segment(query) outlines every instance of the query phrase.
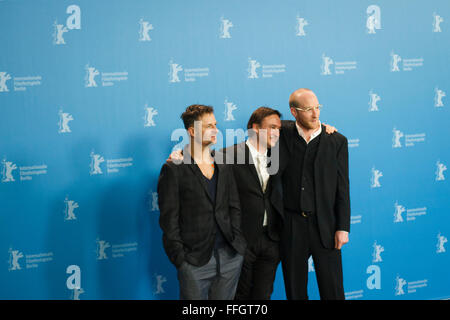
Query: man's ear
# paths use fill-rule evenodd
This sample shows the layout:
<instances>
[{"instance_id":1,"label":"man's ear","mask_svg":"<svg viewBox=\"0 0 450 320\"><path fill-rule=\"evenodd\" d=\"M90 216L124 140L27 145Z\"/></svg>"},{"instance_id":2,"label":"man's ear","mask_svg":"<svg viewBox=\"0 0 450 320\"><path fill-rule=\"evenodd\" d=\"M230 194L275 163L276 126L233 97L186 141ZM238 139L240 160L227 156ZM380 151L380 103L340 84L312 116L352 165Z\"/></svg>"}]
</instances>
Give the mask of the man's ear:
<instances>
[{"instance_id":1,"label":"man's ear","mask_svg":"<svg viewBox=\"0 0 450 320\"><path fill-rule=\"evenodd\" d=\"M194 137L194 127L192 126L193 127L189 127L187 130L188 133L190 137Z\"/></svg>"},{"instance_id":2,"label":"man's ear","mask_svg":"<svg viewBox=\"0 0 450 320\"><path fill-rule=\"evenodd\" d=\"M252 124L252 128L251 128L256 135L259 131L260 127L258 124L254 123Z\"/></svg>"},{"instance_id":3,"label":"man's ear","mask_svg":"<svg viewBox=\"0 0 450 320\"><path fill-rule=\"evenodd\" d=\"M291 107L290 110L293 117L296 118L296 109Z\"/></svg>"}]
</instances>

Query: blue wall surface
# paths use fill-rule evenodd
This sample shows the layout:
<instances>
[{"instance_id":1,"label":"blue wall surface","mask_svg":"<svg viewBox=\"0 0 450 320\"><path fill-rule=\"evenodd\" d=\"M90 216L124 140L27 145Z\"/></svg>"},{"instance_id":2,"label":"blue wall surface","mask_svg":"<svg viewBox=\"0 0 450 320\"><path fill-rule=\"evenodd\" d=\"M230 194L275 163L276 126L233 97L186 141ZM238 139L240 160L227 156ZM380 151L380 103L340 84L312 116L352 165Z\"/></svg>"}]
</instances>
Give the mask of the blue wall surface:
<instances>
[{"instance_id":1,"label":"blue wall surface","mask_svg":"<svg viewBox=\"0 0 450 320\"><path fill-rule=\"evenodd\" d=\"M0 282L0 299L179 299L176 271L163 251L156 191L159 170L175 145L186 143L179 114L191 103L212 104L223 138L218 148L237 142L226 138L226 129L244 129L252 111L263 104L281 111L284 119L292 119L288 106L289 93L303 86L315 91L323 107L321 120L334 126L349 139L351 202L352 208L350 242L343 248L344 284L347 299L438 299L450 297L449 256L450 218L449 147L450 67L450 2L446 0L421 1L417 0L226 1L62 0L0 0ZM285 299L282 272L279 268L272 299ZM311 264L310 299L319 299L314 270Z\"/></svg>"}]
</instances>

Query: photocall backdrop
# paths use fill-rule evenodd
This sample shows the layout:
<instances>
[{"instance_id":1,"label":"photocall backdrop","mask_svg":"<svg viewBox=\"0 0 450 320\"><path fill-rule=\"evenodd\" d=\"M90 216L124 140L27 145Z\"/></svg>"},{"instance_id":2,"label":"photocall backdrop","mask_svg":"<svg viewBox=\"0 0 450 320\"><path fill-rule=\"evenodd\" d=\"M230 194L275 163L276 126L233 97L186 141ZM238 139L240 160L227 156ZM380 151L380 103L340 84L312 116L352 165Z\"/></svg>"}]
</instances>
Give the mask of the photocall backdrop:
<instances>
[{"instance_id":1,"label":"photocall backdrop","mask_svg":"<svg viewBox=\"0 0 450 320\"><path fill-rule=\"evenodd\" d=\"M303 86L314 90L323 106L321 120L338 128L349 140L351 215L350 241L343 249L344 285L347 299L441 299L450 297L450 249L449 150L450 66L450 3L446 0L421 1L417 0L265 1L136 1L24 1L0 0L0 260L0 299L179 299L176 271L163 251L156 191L160 168L174 147L187 143L180 115L189 104L212 104L223 138L217 147L228 146L243 139L226 137L226 129L244 129L252 111L262 105L280 110L284 119L291 119L287 100L292 91ZM282 271L279 267L272 299L285 299ZM310 299L319 299L313 263L310 267Z\"/></svg>"}]
</instances>

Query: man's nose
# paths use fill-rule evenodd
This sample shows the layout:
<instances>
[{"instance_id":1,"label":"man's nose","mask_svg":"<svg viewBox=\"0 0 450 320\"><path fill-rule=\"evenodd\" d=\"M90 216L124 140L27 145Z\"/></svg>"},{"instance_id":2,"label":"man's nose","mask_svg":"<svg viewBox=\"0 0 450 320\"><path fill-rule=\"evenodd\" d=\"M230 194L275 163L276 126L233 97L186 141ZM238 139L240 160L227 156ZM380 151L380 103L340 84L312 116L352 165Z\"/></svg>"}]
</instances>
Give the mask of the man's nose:
<instances>
[{"instance_id":1,"label":"man's nose","mask_svg":"<svg viewBox=\"0 0 450 320\"><path fill-rule=\"evenodd\" d=\"M318 118L320 114L320 110L315 108L312 109L312 115L316 118L317 116Z\"/></svg>"}]
</instances>

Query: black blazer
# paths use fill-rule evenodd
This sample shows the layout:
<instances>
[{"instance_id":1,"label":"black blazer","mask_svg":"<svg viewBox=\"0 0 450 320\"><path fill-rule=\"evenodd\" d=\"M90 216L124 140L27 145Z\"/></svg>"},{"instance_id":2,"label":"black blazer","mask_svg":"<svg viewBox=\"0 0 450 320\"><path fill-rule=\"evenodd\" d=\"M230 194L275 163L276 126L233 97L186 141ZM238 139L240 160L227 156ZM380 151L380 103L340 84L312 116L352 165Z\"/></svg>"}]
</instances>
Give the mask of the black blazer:
<instances>
[{"instance_id":1,"label":"black blazer","mask_svg":"<svg viewBox=\"0 0 450 320\"><path fill-rule=\"evenodd\" d=\"M243 233L248 243L255 241L263 232L263 225L264 213L267 207L267 223L269 236L273 241L278 241L281 230L283 211L283 206L281 176L270 175L265 194L263 192L253 160L249 149L245 142L234 145L222 150L232 167L237 185L240 199Z\"/></svg>"},{"instance_id":2,"label":"black blazer","mask_svg":"<svg viewBox=\"0 0 450 320\"><path fill-rule=\"evenodd\" d=\"M184 160L179 165L173 162L163 164L158 182L158 201L160 212L160 225L163 232L163 242L164 248L170 260L176 267L180 267L184 260L195 266L201 266L207 263L212 255L216 234L215 219L227 241L239 254L245 254L246 243L241 230L241 215L238 192L231 168L217 163L218 175L215 206L214 207L208 192L206 183L203 178L202 172L189 156L189 161Z\"/></svg>"},{"instance_id":3,"label":"black blazer","mask_svg":"<svg viewBox=\"0 0 450 320\"><path fill-rule=\"evenodd\" d=\"M349 182L348 155L348 142L346 137L341 134L336 132L330 135L325 132L325 128L323 125L316 157L314 164L314 175L316 202L316 209L319 231L323 245L327 248L334 248L334 235L337 230L350 231L350 205ZM286 167L293 149L293 139L299 139L298 132L294 121L283 120L280 135L280 149L281 171ZM284 197L298 197L296 190L284 190Z\"/></svg>"}]
</instances>

